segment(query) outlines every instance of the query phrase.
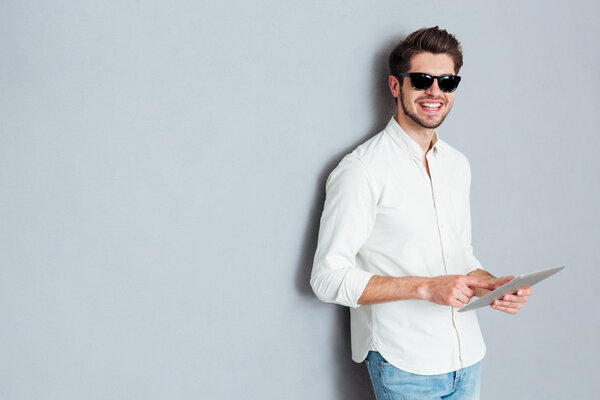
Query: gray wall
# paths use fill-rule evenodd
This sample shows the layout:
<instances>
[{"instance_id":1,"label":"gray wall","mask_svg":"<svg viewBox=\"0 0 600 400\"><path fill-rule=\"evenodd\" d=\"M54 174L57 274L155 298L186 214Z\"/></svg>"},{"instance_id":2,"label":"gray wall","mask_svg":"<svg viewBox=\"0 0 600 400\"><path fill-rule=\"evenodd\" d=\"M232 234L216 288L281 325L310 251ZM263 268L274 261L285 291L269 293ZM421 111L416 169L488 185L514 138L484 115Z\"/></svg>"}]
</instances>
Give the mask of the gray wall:
<instances>
[{"instance_id":1,"label":"gray wall","mask_svg":"<svg viewBox=\"0 0 600 400\"><path fill-rule=\"evenodd\" d=\"M600 256L599 181L597 87L600 2L592 1L553 2L409 1L219 1L4 1L0 5L0 397L6 399L367 399L372 395L365 368L350 361L347 309L318 302L308 284L327 175L347 152L383 128L394 105L386 91L385 59L393 42L418 28L437 24L456 34L464 45L465 65L453 112L439 131L442 138L463 151L471 160L474 244L477 256L495 275L517 274L565 263L569 268L538 286L525 310L515 318L487 309L478 312L488 347L481 390L484 399L548 399L589 398L594 394L596 366L600 358L596 296Z\"/></svg>"}]
</instances>

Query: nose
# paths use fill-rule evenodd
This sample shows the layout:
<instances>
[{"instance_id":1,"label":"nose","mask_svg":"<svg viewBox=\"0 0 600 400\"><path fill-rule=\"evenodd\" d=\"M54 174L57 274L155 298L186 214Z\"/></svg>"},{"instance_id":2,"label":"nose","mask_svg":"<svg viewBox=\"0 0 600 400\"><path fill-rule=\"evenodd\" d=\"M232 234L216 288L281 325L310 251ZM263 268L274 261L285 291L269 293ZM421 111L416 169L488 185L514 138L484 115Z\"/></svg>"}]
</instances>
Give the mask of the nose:
<instances>
[{"instance_id":1,"label":"nose","mask_svg":"<svg viewBox=\"0 0 600 400\"><path fill-rule=\"evenodd\" d=\"M433 83L425 92L426 94L431 96L434 97L441 95L443 93L440 89L438 83L438 79L434 79Z\"/></svg>"}]
</instances>

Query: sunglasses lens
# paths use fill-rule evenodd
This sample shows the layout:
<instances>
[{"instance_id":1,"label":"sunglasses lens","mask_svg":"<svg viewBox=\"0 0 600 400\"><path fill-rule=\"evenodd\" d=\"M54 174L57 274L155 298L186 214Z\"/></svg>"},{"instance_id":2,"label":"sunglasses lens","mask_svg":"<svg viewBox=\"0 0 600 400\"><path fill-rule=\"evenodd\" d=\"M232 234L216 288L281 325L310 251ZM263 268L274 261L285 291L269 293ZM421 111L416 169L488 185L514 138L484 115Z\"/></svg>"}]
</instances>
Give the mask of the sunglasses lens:
<instances>
[{"instance_id":1,"label":"sunglasses lens","mask_svg":"<svg viewBox=\"0 0 600 400\"><path fill-rule=\"evenodd\" d=\"M439 78L438 79L438 84L440 88L443 92L452 92L456 90L460 81L460 77L457 76L447 75Z\"/></svg>"},{"instance_id":2,"label":"sunglasses lens","mask_svg":"<svg viewBox=\"0 0 600 400\"><path fill-rule=\"evenodd\" d=\"M429 75L425 74L418 73L414 73L410 75L412 87L417 90L425 90L429 88L433 83L433 77Z\"/></svg>"},{"instance_id":3,"label":"sunglasses lens","mask_svg":"<svg viewBox=\"0 0 600 400\"><path fill-rule=\"evenodd\" d=\"M454 92L456 90L461 79L461 77L456 75L444 75L437 77L424 73L406 73L400 75L406 76L410 76L411 84L414 89L419 90L426 90L433 85L434 79L438 79L438 85L441 91L448 93Z\"/></svg>"}]
</instances>

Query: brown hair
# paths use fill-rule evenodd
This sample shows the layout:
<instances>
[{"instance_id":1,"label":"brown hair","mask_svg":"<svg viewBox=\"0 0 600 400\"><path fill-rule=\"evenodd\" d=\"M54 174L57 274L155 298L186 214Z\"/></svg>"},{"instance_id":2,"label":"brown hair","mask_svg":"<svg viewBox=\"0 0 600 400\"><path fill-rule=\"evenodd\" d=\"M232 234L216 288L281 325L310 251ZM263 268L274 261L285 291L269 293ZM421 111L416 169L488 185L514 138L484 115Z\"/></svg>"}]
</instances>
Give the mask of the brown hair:
<instances>
[{"instance_id":1,"label":"brown hair","mask_svg":"<svg viewBox=\"0 0 600 400\"><path fill-rule=\"evenodd\" d=\"M425 52L430 52L434 54L447 54L453 59L455 72L457 75L463 64L461 43L454 36L445 30L435 26L435 27L419 29L408 36L394 48L390 55L389 59L390 73L395 76L399 73L408 71L410 67L410 60L414 55Z\"/></svg>"}]
</instances>

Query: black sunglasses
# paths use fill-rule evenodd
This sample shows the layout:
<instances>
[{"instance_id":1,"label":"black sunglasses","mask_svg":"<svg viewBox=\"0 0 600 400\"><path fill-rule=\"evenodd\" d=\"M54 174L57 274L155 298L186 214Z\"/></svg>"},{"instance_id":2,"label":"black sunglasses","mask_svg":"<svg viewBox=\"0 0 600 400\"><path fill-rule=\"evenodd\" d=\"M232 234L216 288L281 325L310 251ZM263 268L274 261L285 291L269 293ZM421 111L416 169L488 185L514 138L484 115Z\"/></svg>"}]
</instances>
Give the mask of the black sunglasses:
<instances>
[{"instance_id":1,"label":"black sunglasses","mask_svg":"<svg viewBox=\"0 0 600 400\"><path fill-rule=\"evenodd\" d=\"M433 85L434 80L437 79L439 88L443 92L449 93L454 92L457 88L461 79L461 77L457 75L448 75L434 76L424 73L398 73L397 76L410 77L412 88L418 90L426 90Z\"/></svg>"}]
</instances>

